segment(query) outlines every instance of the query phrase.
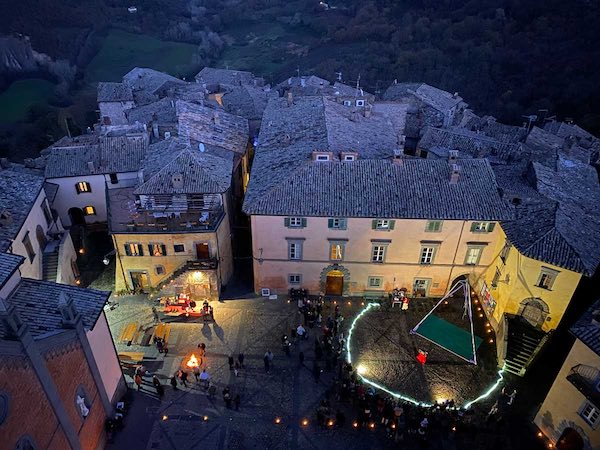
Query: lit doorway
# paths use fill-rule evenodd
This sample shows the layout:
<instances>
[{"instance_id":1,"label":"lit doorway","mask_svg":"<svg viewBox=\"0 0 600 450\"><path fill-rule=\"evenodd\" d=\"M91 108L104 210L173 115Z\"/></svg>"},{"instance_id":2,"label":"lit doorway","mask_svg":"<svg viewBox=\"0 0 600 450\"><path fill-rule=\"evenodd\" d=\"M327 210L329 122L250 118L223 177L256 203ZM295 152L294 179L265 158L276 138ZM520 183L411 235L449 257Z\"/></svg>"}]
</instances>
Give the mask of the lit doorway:
<instances>
[{"instance_id":1,"label":"lit doorway","mask_svg":"<svg viewBox=\"0 0 600 450\"><path fill-rule=\"evenodd\" d=\"M196 245L197 259L200 260L206 260L210 259L210 256L209 247L208 243L197 243Z\"/></svg>"},{"instance_id":2,"label":"lit doorway","mask_svg":"<svg viewBox=\"0 0 600 450\"><path fill-rule=\"evenodd\" d=\"M130 274L132 285L134 292L142 292L149 284L148 277L148 273L145 271L131 271Z\"/></svg>"},{"instance_id":3,"label":"lit doorway","mask_svg":"<svg viewBox=\"0 0 600 450\"><path fill-rule=\"evenodd\" d=\"M328 272L326 278L325 294L330 295L341 296L343 292L343 288L344 276L342 272L337 270L333 270Z\"/></svg>"}]
</instances>

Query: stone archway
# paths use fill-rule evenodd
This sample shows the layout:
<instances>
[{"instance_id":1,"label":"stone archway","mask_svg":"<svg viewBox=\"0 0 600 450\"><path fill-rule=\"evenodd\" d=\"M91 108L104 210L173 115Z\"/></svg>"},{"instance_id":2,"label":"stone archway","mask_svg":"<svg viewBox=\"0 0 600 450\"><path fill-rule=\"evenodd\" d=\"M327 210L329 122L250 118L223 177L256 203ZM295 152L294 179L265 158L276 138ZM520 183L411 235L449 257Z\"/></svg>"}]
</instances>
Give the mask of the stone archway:
<instances>
[{"instance_id":1,"label":"stone archway","mask_svg":"<svg viewBox=\"0 0 600 450\"><path fill-rule=\"evenodd\" d=\"M337 264L333 264L326 267L321 271L320 280L320 290L327 295L327 284L328 276L342 277L342 285L341 294L332 294L335 295L347 295L349 291L350 273L348 269L341 265Z\"/></svg>"},{"instance_id":2,"label":"stone archway","mask_svg":"<svg viewBox=\"0 0 600 450\"><path fill-rule=\"evenodd\" d=\"M566 450L591 450L592 448L589 438L584 430L580 426L569 420L564 420L558 425L556 430L560 437L556 440L556 448Z\"/></svg>"},{"instance_id":3,"label":"stone archway","mask_svg":"<svg viewBox=\"0 0 600 450\"><path fill-rule=\"evenodd\" d=\"M549 306L540 298L535 298L531 297L523 300L520 305L518 314L525 320L534 327L541 328L549 312Z\"/></svg>"}]
</instances>

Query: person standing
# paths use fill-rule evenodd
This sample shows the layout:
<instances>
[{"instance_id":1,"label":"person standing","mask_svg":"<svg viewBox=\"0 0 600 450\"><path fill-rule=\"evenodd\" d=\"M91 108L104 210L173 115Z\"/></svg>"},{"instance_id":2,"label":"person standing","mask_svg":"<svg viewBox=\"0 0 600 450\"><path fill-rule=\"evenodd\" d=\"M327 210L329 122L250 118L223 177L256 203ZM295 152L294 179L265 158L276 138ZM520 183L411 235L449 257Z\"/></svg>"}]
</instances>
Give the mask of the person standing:
<instances>
[{"instance_id":1,"label":"person standing","mask_svg":"<svg viewBox=\"0 0 600 450\"><path fill-rule=\"evenodd\" d=\"M234 365L234 373L236 377L239 375L239 372L241 368L239 361L236 361Z\"/></svg>"},{"instance_id":2,"label":"person standing","mask_svg":"<svg viewBox=\"0 0 600 450\"><path fill-rule=\"evenodd\" d=\"M231 405L232 399L230 389L231 388L228 387L224 388L222 393L225 404L227 409L231 409Z\"/></svg>"},{"instance_id":3,"label":"person standing","mask_svg":"<svg viewBox=\"0 0 600 450\"><path fill-rule=\"evenodd\" d=\"M134 377L134 381L137 386L138 391L141 390L142 378L140 374L141 373L136 373Z\"/></svg>"},{"instance_id":4,"label":"person standing","mask_svg":"<svg viewBox=\"0 0 600 450\"><path fill-rule=\"evenodd\" d=\"M199 384L200 368L199 366L194 366L192 370L197 384L198 382Z\"/></svg>"},{"instance_id":5,"label":"person standing","mask_svg":"<svg viewBox=\"0 0 600 450\"><path fill-rule=\"evenodd\" d=\"M207 390L209 388L210 380L210 376L206 371L206 369L203 369L201 374L200 374L199 378L202 382L205 390Z\"/></svg>"},{"instance_id":6,"label":"person standing","mask_svg":"<svg viewBox=\"0 0 600 450\"><path fill-rule=\"evenodd\" d=\"M296 331L297 336L301 339L305 339L307 336L305 328L304 328L301 323L297 328Z\"/></svg>"},{"instance_id":7,"label":"person standing","mask_svg":"<svg viewBox=\"0 0 600 450\"><path fill-rule=\"evenodd\" d=\"M170 383L174 390L178 390L177 383L177 377L174 375L173 375L170 380Z\"/></svg>"},{"instance_id":8,"label":"person standing","mask_svg":"<svg viewBox=\"0 0 600 450\"><path fill-rule=\"evenodd\" d=\"M234 359L232 355L228 357L229 371L230 369L230 371L234 369Z\"/></svg>"}]
</instances>

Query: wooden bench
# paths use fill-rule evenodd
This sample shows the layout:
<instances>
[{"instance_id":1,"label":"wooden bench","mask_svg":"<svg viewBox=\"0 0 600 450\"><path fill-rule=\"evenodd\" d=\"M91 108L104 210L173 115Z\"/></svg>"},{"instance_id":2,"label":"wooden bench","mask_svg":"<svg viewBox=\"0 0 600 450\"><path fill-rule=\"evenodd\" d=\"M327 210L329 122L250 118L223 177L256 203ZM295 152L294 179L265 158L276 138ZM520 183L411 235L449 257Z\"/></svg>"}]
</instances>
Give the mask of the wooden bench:
<instances>
[{"instance_id":1,"label":"wooden bench","mask_svg":"<svg viewBox=\"0 0 600 450\"><path fill-rule=\"evenodd\" d=\"M119 340L120 343L124 343L133 342L137 336L139 327L137 322L132 322L127 324L121 333Z\"/></svg>"},{"instance_id":2,"label":"wooden bench","mask_svg":"<svg viewBox=\"0 0 600 450\"><path fill-rule=\"evenodd\" d=\"M153 337L156 338L160 338L166 343L168 343L169 338L171 330L171 328L170 324L160 323L155 328Z\"/></svg>"}]
</instances>

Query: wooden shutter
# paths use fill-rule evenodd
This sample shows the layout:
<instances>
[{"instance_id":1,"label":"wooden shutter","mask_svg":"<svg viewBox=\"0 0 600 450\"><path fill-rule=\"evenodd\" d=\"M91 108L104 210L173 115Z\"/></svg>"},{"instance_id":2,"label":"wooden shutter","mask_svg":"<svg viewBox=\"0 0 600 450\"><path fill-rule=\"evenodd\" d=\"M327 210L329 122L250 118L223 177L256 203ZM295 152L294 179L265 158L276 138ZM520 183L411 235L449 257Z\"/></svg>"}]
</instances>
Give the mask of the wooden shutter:
<instances>
[{"instance_id":1,"label":"wooden shutter","mask_svg":"<svg viewBox=\"0 0 600 450\"><path fill-rule=\"evenodd\" d=\"M304 227L302 228L306 227L307 223L307 219L303 217L302 219L301 217L301 227Z\"/></svg>"},{"instance_id":2,"label":"wooden shutter","mask_svg":"<svg viewBox=\"0 0 600 450\"><path fill-rule=\"evenodd\" d=\"M79 188L79 183L76 183L75 186L77 194L79 195L81 192Z\"/></svg>"},{"instance_id":3,"label":"wooden shutter","mask_svg":"<svg viewBox=\"0 0 600 450\"><path fill-rule=\"evenodd\" d=\"M289 228L290 226L290 219L291 218L287 217L285 218L284 219L284 226Z\"/></svg>"},{"instance_id":4,"label":"wooden shutter","mask_svg":"<svg viewBox=\"0 0 600 450\"><path fill-rule=\"evenodd\" d=\"M148 244L148 248L149 254L150 256L154 256L153 249L153 244Z\"/></svg>"},{"instance_id":5,"label":"wooden shutter","mask_svg":"<svg viewBox=\"0 0 600 450\"><path fill-rule=\"evenodd\" d=\"M470 231L475 233L476 229L478 222L473 222L471 225Z\"/></svg>"},{"instance_id":6,"label":"wooden shutter","mask_svg":"<svg viewBox=\"0 0 600 450\"><path fill-rule=\"evenodd\" d=\"M372 220L372 229L377 229L377 220Z\"/></svg>"},{"instance_id":7,"label":"wooden shutter","mask_svg":"<svg viewBox=\"0 0 600 450\"><path fill-rule=\"evenodd\" d=\"M346 230L347 228L347 219L343 218L345 219L340 219L339 225L340 224L339 228L343 230Z\"/></svg>"},{"instance_id":8,"label":"wooden shutter","mask_svg":"<svg viewBox=\"0 0 600 450\"><path fill-rule=\"evenodd\" d=\"M395 220L390 220L389 223L389 229L392 230L394 229L395 224Z\"/></svg>"},{"instance_id":9,"label":"wooden shutter","mask_svg":"<svg viewBox=\"0 0 600 450\"><path fill-rule=\"evenodd\" d=\"M488 232L492 232L493 231L495 226L495 222L491 222L490 224L489 222Z\"/></svg>"},{"instance_id":10,"label":"wooden shutter","mask_svg":"<svg viewBox=\"0 0 600 450\"><path fill-rule=\"evenodd\" d=\"M143 246L142 244L137 244L138 250L138 252L139 256L143 256L144 255Z\"/></svg>"},{"instance_id":11,"label":"wooden shutter","mask_svg":"<svg viewBox=\"0 0 600 450\"><path fill-rule=\"evenodd\" d=\"M166 250L166 246L163 244L161 244L162 255L165 256L167 255Z\"/></svg>"},{"instance_id":12,"label":"wooden shutter","mask_svg":"<svg viewBox=\"0 0 600 450\"><path fill-rule=\"evenodd\" d=\"M124 245L125 251L126 256L131 256L131 253L130 248L128 244L126 244Z\"/></svg>"},{"instance_id":13,"label":"wooden shutter","mask_svg":"<svg viewBox=\"0 0 600 450\"><path fill-rule=\"evenodd\" d=\"M328 220L328 228L331 228L329 229L333 228L333 220L335 220L331 218L329 219Z\"/></svg>"}]
</instances>

